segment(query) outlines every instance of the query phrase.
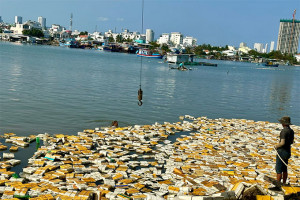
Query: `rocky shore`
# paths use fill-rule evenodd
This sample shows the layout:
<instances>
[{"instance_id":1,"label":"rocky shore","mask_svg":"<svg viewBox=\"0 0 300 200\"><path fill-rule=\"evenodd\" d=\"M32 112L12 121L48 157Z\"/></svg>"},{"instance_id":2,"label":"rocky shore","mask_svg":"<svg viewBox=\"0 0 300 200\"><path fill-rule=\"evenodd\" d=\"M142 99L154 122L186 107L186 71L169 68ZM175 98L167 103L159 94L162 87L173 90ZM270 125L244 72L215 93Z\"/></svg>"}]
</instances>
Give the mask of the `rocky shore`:
<instances>
[{"instance_id":1,"label":"rocky shore","mask_svg":"<svg viewBox=\"0 0 300 200\"><path fill-rule=\"evenodd\" d=\"M278 190L271 190L276 184L272 178L276 176L274 167L276 153L273 148L278 142L281 124L262 121L257 121L242 119L209 119L205 117L196 118L187 115L180 117L180 122L148 125L139 125L124 127L107 127L85 130L75 135L69 135L59 134L55 135L41 134L34 137L19 137L7 132L3 136L8 142L12 142L17 146L25 146L36 137L43 141L43 144L28 161L28 165L19 175L9 170L14 165L18 164L18 160L13 159L13 155L5 155L7 159L1 162L0 177L0 193L1 199L19 199L23 198L32 199L124 199L144 200L157 199L182 200L265 199L299 199L300 187L300 159L300 126L291 125L295 133L295 142L292 147L292 155L289 165L289 185L283 186ZM173 135L177 136L175 143L168 139Z\"/></svg>"}]
</instances>

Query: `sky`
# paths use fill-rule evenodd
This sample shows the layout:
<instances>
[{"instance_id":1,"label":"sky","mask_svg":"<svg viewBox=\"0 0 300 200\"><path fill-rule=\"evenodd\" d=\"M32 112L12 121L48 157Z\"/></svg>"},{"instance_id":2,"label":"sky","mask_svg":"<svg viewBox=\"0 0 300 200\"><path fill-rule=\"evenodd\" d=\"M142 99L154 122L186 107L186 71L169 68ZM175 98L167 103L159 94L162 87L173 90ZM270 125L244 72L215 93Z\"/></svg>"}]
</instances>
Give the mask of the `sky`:
<instances>
[{"instance_id":1,"label":"sky","mask_svg":"<svg viewBox=\"0 0 300 200\"><path fill-rule=\"evenodd\" d=\"M86 31L91 32L98 31L103 33L110 29L117 32L122 32L122 29L129 29L129 31L136 31L145 33L145 29L151 29L154 31L156 40L162 33L181 32L184 36L191 36L197 38L197 44L210 44L214 46L223 46L227 45L238 46L241 42L245 42L251 49L255 43L269 43L274 40L276 48L280 19L292 19L293 13L295 9L297 10L296 19L300 19L300 0L144 0L144 13L142 19L142 0L37 0L0 0L0 15L4 22L14 23L14 16L22 16L24 22L28 20L32 20L36 21L39 16L46 17L47 28L53 24L59 24L69 29L70 19L71 12L73 15L73 30ZM143 32L142 29L142 20L143 22Z\"/></svg>"}]
</instances>

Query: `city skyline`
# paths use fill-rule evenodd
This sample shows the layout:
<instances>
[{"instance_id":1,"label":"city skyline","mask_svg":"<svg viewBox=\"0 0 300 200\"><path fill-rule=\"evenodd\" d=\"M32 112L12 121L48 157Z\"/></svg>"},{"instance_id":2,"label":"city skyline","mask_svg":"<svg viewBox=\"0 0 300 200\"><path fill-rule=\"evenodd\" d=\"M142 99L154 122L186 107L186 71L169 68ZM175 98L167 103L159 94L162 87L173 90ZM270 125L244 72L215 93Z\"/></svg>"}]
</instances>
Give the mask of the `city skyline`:
<instances>
[{"instance_id":1,"label":"city skyline","mask_svg":"<svg viewBox=\"0 0 300 200\"><path fill-rule=\"evenodd\" d=\"M280 19L291 19L294 9L300 10L300 3L295 0L277 0L273 1L269 0L260 1L256 0L252 1L246 0L241 1L235 0L226 1L216 0L209 1L199 0L165 0L161 1L155 0L144 0L144 25L143 32L145 35L146 29L151 29L155 32L154 36L157 40L162 33L180 32L185 36L191 36L197 38L199 44L207 43L216 46L233 45L238 47L241 42L245 42L249 47L253 47L254 43L269 43L277 40ZM32 20L36 21L41 16L47 19L47 28L53 24L60 24L68 29L70 25L70 16L73 12L73 30L85 31L92 32L96 31L104 32L110 29L117 32L127 29L134 31L142 32L141 22L142 8L142 0L102 0L98 1L94 0L88 0L84 2L65 0L60 1L56 0L52 1L52 4L46 4L46 1L28 0L26 2L19 0L0 0L1 5L0 10L0 15L4 22L13 23L15 16L21 16L24 22L28 20ZM300 18L296 14L296 19Z\"/></svg>"}]
</instances>

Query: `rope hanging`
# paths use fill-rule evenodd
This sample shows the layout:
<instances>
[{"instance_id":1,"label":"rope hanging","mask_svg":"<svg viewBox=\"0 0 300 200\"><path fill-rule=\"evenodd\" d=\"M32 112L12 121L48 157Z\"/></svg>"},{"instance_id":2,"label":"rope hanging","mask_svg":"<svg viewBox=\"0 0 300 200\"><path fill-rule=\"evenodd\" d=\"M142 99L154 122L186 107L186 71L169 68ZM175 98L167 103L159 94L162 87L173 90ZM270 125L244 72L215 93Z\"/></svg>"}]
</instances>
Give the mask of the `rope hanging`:
<instances>
[{"instance_id":1,"label":"rope hanging","mask_svg":"<svg viewBox=\"0 0 300 200\"><path fill-rule=\"evenodd\" d=\"M138 102L139 100L138 105L141 106L142 106L143 102L142 101L143 92L141 87L142 77L142 69L143 61L141 56L141 60L140 65L141 63L140 72L140 83L139 87L140 85L138 92ZM141 21L142 25L142 29L141 33L143 33L143 21L144 5L144 0L142 2L142 23Z\"/></svg>"}]
</instances>

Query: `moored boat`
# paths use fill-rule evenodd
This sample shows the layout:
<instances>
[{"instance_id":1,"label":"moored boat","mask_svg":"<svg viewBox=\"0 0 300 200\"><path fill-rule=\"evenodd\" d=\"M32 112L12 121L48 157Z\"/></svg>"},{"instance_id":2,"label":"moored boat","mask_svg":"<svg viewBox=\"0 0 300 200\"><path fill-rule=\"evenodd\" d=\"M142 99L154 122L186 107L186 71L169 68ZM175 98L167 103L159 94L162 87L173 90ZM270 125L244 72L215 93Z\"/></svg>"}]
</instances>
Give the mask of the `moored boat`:
<instances>
[{"instance_id":1,"label":"moored boat","mask_svg":"<svg viewBox=\"0 0 300 200\"><path fill-rule=\"evenodd\" d=\"M265 66L270 67L278 67L280 65L278 64L273 64L265 63Z\"/></svg>"},{"instance_id":2,"label":"moored boat","mask_svg":"<svg viewBox=\"0 0 300 200\"><path fill-rule=\"evenodd\" d=\"M264 65L264 66L269 67L277 67L280 65L278 63L272 60L267 61Z\"/></svg>"},{"instance_id":3,"label":"moored boat","mask_svg":"<svg viewBox=\"0 0 300 200\"><path fill-rule=\"evenodd\" d=\"M162 54L152 52L150 49L142 48L144 49L139 49L137 52L137 56L143 57L154 58L162 59L163 55L160 55Z\"/></svg>"}]
</instances>

